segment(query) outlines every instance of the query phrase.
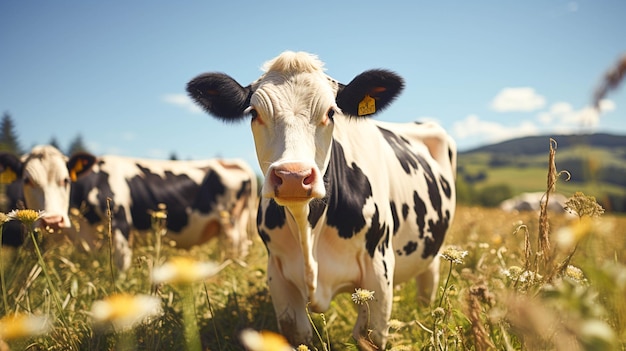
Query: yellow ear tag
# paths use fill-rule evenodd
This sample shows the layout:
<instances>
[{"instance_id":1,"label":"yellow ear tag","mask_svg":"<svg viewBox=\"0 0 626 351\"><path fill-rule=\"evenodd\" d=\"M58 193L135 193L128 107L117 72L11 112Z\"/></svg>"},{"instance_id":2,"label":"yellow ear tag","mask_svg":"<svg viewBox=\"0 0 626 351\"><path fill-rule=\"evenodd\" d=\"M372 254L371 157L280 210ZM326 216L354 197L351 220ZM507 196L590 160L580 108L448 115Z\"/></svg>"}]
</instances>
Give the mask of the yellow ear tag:
<instances>
[{"instance_id":1,"label":"yellow ear tag","mask_svg":"<svg viewBox=\"0 0 626 351\"><path fill-rule=\"evenodd\" d=\"M5 170L0 173L0 183L3 184L9 184L16 180L17 176L15 172L11 169L10 168L6 168Z\"/></svg>"},{"instance_id":2,"label":"yellow ear tag","mask_svg":"<svg viewBox=\"0 0 626 351\"><path fill-rule=\"evenodd\" d=\"M70 179L74 182L78 181L77 180L77 173L82 171L83 169L83 160L78 160L78 162L76 162L74 166L70 171Z\"/></svg>"},{"instance_id":3,"label":"yellow ear tag","mask_svg":"<svg viewBox=\"0 0 626 351\"><path fill-rule=\"evenodd\" d=\"M372 114L376 112L375 101L375 99L368 95L367 94L359 104L358 109L358 115L361 116L368 115Z\"/></svg>"}]
</instances>

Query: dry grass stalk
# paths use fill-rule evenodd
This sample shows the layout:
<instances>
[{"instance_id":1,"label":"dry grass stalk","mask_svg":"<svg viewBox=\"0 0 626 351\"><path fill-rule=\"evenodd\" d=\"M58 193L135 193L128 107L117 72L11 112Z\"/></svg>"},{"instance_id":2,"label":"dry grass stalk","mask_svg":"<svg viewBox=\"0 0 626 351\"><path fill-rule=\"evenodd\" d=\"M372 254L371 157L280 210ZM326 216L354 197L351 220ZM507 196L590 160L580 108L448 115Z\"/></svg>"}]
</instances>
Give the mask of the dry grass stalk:
<instances>
[{"instance_id":1,"label":"dry grass stalk","mask_svg":"<svg viewBox=\"0 0 626 351\"><path fill-rule=\"evenodd\" d=\"M615 66L605 74L604 78L599 87L594 94L593 102L596 109L600 109L600 101L606 96L609 91L616 89L624 78L626 74L626 54L620 58Z\"/></svg>"},{"instance_id":2,"label":"dry grass stalk","mask_svg":"<svg viewBox=\"0 0 626 351\"><path fill-rule=\"evenodd\" d=\"M471 322L471 332L474 338L476 350L479 351L494 350L496 347L490 338L489 333L486 329L482 321L481 316L482 311L481 302L491 306L494 302L494 296L489 292L488 287L484 284L472 286L469 290L468 297L468 317Z\"/></svg>"},{"instance_id":3,"label":"dry grass stalk","mask_svg":"<svg viewBox=\"0 0 626 351\"><path fill-rule=\"evenodd\" d=\"M548 219L547 206L549 202L550 194L556 190L556 182L558 174L556 170L555 159L557 144L555 140L551 138L550 141L550 147L548 165L547 186L545 195L540 204L539 228L538 245L538 251L541 255L542 261L545 268L552 261L552 257L550 241L550 227Z\"/></svg>"}]
</instances>

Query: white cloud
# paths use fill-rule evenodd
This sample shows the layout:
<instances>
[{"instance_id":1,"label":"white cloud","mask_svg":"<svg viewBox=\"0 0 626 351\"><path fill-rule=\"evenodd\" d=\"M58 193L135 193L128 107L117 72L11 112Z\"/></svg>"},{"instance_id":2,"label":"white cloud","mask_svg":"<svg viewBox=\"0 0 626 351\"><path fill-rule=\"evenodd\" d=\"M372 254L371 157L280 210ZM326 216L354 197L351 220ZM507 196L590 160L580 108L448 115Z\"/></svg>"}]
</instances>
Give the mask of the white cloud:
<instances>
[{"instance_id":1,"label":"white cloud","mask_svg":"<svg viewBox=\"0 0 626 351\"><path fill-rule=\"evenodd\" d=\"M522 121L519 125L513 126L505 126L495 122L482 120L476 115L472 114L467 116L464 120L455 122L453 126L453 132L458 139L464 139L473 137L477 137L485 141L492 142L497 142L523 136L536 135L539 133L538 128L530 121Z\"/></svg>"},{"instance_id":2,"label":"white cloud","mask_svg":"<svg viewBox=\"0 0 626 351\"><path fill-rule=\"evenodd\" d=\"M202 112L201 108L194 103L187 95L183 94L167 94L162 97L162 99L164 102L180 107L192 113L200 113Z\"/></svg>"},{"instance_id":3,"label":"white cloud","mask_svg":"<svg viewBox=\"0 0 626 351\"><path fill-rule=\"evenodd\" d=\"M570 104L565 102L559 102L552 104L549 110L539 113L537 117L544 125L548 125L565 130L569 130L575 127L595 127L599 125L601 114L602 113L610 112L616 110L616 105L613 101L606 99L600 101L599 106L600 112L594 108L587 106L579 110L574 110Z\"/></svg>"},{"instance_id":4,"label":"white cloud","mask_svg":"<svg viewBox=\"0 0 626 351\"><path fill-rule=\"evenodd\" d=\"M501 90L491 102L491 108L498 112L516 112L514 111L528 112L540 109L544 107L546 102L544 97L538 94L533 88L527 87L509 87Z\"/></svg>"}]
</instances>

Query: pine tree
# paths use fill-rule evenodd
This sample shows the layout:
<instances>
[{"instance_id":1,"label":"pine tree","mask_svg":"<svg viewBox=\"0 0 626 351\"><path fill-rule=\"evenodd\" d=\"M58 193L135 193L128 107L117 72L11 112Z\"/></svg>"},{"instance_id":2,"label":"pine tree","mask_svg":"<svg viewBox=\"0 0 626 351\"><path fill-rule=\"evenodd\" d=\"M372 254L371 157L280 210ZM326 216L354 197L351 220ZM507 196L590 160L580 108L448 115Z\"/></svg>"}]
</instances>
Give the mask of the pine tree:
<instances>
[{"instance_id":1,"label":"pine tree","mask_svg":"<svg viewBox=\"0 0 626 351\"><path fill-rule=\"evenodd\" d=\"M59 143L57 138L54 136L52 136L48 144L58 149L58 150L62 150Z\"/></svg>"},{"instance_id":2,"label":"pine tree","mask_svg":"<svg viewBox=\"0 0 626 351\"><path fill-rule=\"evenodd\" d=\"M8 112L5 112L0 123L0 151L10 152L20 156L23 152L21 146L19 145L19 141L17 135L15 131L15 125L12 118Z\"/></svg>"},{"instance_id":3,"label":"pine tree","mask_svg":"<svg viewBox=\"0 0 626 351\"><path fill-rule=\"evenodd\" d=\"M72 155L78 152L88 152L88 151L85 145L81 134L78 134L70 144L67 155Z\"/></svg>"}]
</instances>

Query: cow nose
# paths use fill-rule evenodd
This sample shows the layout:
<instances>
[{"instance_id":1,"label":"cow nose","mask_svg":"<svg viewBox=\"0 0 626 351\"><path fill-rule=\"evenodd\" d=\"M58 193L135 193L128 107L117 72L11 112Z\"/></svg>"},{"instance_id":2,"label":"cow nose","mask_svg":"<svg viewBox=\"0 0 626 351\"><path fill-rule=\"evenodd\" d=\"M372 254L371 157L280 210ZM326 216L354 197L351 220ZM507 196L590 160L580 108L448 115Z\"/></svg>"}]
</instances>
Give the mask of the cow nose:
<instances>
[{"instance_id":1,"label":"cow nose","mask_svg":"<svg viewBox=\"0 0 626 351\"><path fill-rule=\"evenodd\" d=\"M301 199L302 200L309 199L313 197L317 197L314 191L318 176L317 170L313 167L295 163L289 163L274 167L270 170L269 179L269 184L273 190L274 197L278 199L293 200Z\"/></svg>"},{"instance_id":2,"label":"cow nose","mask_svg":"<svg viewBox=\"0 0 626 351\"><path fill-rule=\"evenodd\" d=\"M49 216L44 216L42 219L43 225L50 228L57 229L64 228L69 226L69 223L65 223L65 220L63 216L59 215L51 215Z\"/></svg>"}]
</instances>

